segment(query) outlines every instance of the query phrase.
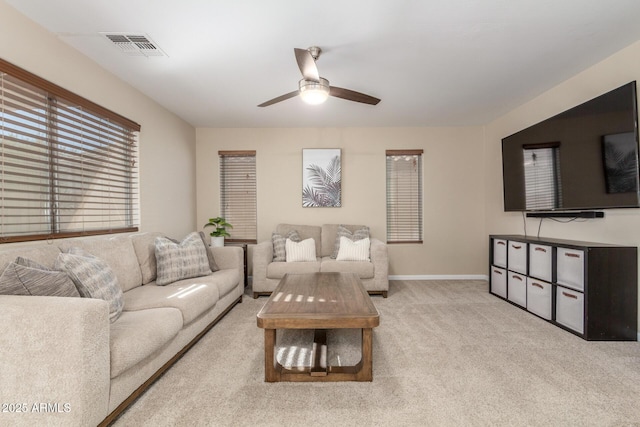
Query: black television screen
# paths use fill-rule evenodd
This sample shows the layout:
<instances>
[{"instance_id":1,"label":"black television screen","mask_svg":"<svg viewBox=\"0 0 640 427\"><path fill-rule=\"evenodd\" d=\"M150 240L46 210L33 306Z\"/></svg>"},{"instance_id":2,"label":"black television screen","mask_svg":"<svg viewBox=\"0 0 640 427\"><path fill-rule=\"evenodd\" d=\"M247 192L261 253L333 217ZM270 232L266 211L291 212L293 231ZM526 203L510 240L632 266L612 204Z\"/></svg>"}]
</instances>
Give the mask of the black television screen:
<instances>
[{"instance_id":1,"label":"black television screen","mask_svg":"<svg viewBox=\"0 0 640 427\"><path fill-rule=\"evenodd\" d=\"M504 187L504 211L548 211L640 207L639 189L636 85L634 81L507 137L502 140L503 179Z\"/></svg>"}]
</instances>

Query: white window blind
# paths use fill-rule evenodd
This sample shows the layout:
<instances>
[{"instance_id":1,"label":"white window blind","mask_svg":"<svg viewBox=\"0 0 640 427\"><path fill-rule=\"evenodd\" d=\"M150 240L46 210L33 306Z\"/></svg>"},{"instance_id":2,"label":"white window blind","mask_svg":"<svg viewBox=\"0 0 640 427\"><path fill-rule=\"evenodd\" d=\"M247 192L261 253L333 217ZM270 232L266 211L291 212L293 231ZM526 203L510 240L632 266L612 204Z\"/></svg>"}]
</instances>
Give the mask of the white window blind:
<instances>
[{"instance_id":1,"label":"white window blind","mask_svg":"<svg viewBox=\"0 0 640 427\"><path fill-rule=\"evenodd\" d=\"M536 210L555 209L561 207L561 186L559 170L559 152L558 147L544 146L528 146L523 149L525 178L525 186L526 210Z\"/></svg>"},{"instance_id":2,"label":"white window blind","mask_svg":"<svg viewBox=\"0 0 640 427\"><path fill-rule=\"evenodd\" d=\"M138 230L136 132L140 129L138 125L12 65L0 59L0 242L35 240Z\"/></svg>"},{"instance_id":3,"label":"white window blind","mask_svg":"<svg viewBox=\"0 0 640 427\"><path fill-rule=\"evenodd\" d=\"M387 211L387 243L422 243L423 237L422 198L422 156L423 150L386 150Z\"/></svg>"},{"instance_id":4,"label":"white window blind","mask_svg":"<svg viewBox=\"0 0 640 427\"><path fill-rule=\"evenodd\" d=\"M220 190L221 216L234 227L226 230L232 235L227 241L257 243L257 204L256 181L256 151L219 151L220 169Z\"/></svg>"}]
</instances>

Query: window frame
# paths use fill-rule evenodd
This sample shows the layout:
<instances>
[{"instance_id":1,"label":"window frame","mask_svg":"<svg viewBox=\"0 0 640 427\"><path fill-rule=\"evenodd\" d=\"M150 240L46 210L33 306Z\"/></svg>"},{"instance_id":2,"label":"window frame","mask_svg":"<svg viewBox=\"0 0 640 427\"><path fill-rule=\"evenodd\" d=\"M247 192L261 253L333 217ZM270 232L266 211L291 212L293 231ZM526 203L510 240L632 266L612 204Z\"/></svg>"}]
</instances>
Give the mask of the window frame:
<instances>
[{"instance_id":1,"label":"window frame","mask_svg":"<svg viewBox=\"0 0 640 427\"><path fill-rule=\"evenodd\" d=\"M219 188L220 194L220 216L224 218L229 223L234 227L226 231L230 232L231 237L225 238L225 242L231 243L252 244L257 243L257 191L256 154L256 150L218 150L219 162L219 172L220 184ZM253 159L253 169L249 172L253 174L253 179L249 181L250 188L234 188L233 191L249 191L253 193L253 200L248 203L253 206L253 212L250 213L252 221L238 220L241 219L228 210L228 202L230 198L228 194L230 189L224 185L231 177L224 176L226 168L224 164L225 159L238 158L240 157L247 158L249 157ZM253 236L248 236L244 234L247 230L242 227L250 227L248 231L253 233ZM234 232L238 233L238 231L242 231L242 237L238 238L234 237ZM246 202L244 200L232 200L237 204L241 205ZM242 171L242 169L236 169L235 172Z\"/></svg>"},{"instance_id":2,"label":"window frame","mask_svg":"<svg viewBox=\"0 0 640 427\"><path fill-rule=\"evenodd\" d=\"M8 166L0 171L0 243L22 242L138 231L139 202L137 165L138 159L136 134L141 128L139 124L31 73L0 58L0 81L13 89L0 92L0 125L3 131L0 135L0 161L4 166L9 158L17 159L13 168L22 168L20 172L10 171ZM12 222L8 209L9 197L4 195L20 191L8 183L22 174L33 179L28 185L42 189L37 195L19 198L13 208L19 212L30 204L49 203L49 207L35 208L34 222L24 222L24 229L18 231L20 224ZM25 110L26 114L46 115L46 119L19 118L20 115L5 113L24 111L7 106L13 102L28 103L32 100L39 101L33 107ZM109 216L109 205L121 205L120 225L112 227ZM95 221L102 224L98 227L85 229L81 226L96 214L109 218ZM97 173L93 177L101 183L88 188L83 186L86 180L85 173ZM37 140L32 140L26 133L37 132ZM30 233L29 224L41 224ZM60 219L62 215L71 216L64 224ZM17 89L24 95L13 99ZM33 128L33 124L47 124L39 128ZM16 153L25 152L21 161ZM81 173L75 171L85 165ZM90 203L98 208L87 208ZM68 187L74 184L82 184L77 187ZM43 172L48 167L49 174Z\"/></svg>"},{"instance_id":3,"label":"window frame","mask_svg":"<svg viewBox=\"0 0 640 427\"><path fill-rule=\"evenodd\" d=\"M387 244L422 244L424 236L423 177L423 149L405 149L403 150L386 150L385 156L386 178L386 208ZM400 171L392 168L395 157L407 157L405 156L418 157L418 162L415 177L409 177L411 185L416 187L411 189L412 193L402 193L397 192L398 176L394 177L389 175ZM401 210L416 210L417 218L404 218L397 212ZM416 235L415 239L407 236L409 235ZM403 228L410 231L402 231ZM395 189L391 188L395 185Z\"/></svg>"}]
</instances>

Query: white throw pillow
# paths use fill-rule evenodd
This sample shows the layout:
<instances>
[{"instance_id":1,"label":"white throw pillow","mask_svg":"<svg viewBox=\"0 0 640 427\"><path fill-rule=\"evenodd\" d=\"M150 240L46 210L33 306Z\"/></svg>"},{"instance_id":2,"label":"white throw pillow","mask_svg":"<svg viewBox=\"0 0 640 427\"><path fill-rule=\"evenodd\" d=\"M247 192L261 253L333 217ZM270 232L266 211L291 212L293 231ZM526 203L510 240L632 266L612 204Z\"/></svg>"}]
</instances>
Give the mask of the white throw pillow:
<instances>
[{"instance_id":1,"label":"white throw pillow","mask_svg":"<svg viewBox=\"0 0 640 427\"><path fill-rule=\"evenodd\" d=\"M341 261L369 261L370 243L370 238L365 238L357 241L353 241L346 237L342 236L340 239L340 247L337 255L336 260Z\"/></svg>"},{"instance_id":2,"label":"white throw pillow","mask_svg":"<svg viewBox=\"0 0 640 427\"><path fill-rule=\"evenodd\" d=\"M292 241L291 239L287 238L286 241L286 262L309 262L316 261L315 242L313 238L306 239L299 242Z\"/></svg>"}]
</instances>

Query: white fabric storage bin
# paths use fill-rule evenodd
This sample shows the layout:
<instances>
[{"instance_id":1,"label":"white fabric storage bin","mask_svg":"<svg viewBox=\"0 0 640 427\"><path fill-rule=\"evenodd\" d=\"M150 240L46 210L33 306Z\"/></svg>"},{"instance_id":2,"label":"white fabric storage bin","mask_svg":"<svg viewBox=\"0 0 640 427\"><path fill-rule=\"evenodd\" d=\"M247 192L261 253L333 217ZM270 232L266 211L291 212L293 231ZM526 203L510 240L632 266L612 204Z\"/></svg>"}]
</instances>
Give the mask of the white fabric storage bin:
<instances>
[{"instance_id":1,"label":"white fabric storage bin","mask_svg":"<svg viewBox=\"0 0 640 427\"><path fill-rule=\"evenodd\" d=\"M557 285L556 296L556 322L565 326L581 334L584 334L584 295L580 292L558 286Z\"/></svg>"},{"instance_id":2,"label":"white fabric storage bin","mask_svg":"<svg viewBox=\"0 0 640 427\"><path fill-rule=\"evenodd\" d=\"M552 247L544 245L534 244L529 244L529 275L548 282L552 282Z\"/></svg>"},{"instance_id":3,"label":"white fabric storage bin","mask_svg":"<svg viewBox=\"0 0 640 427\"><path fill-rule=\"evenodd\" d=\"M552 284L533 278L529 277L527 279L527 310L547 320L551 320L552 316Z\"/></svg>"},{"instance_id":4,"label":"white fabric storage bin","mask_svg":"<svg viewBox=\"0 0 640 427\"><path fill-rule=\"evenodd\" d=\"M506 270L499 268L495 267L491 267L491 292L503 298L507 298L507 283Z\"/></svg>"},{"instance_id":5,"label":"white fabric storage bin","mask_svg":"<svg viewBox=\"0 0 640 427\"><path fill-rule=\"evenodd\" d=\"M502 239L493 239L493 265L505 268L507 267L507 241Z\"/></svg>"},{"instance_id":6,"label":"white fabric storage bin","mask_svg":"<svg viewBox=\"0 0 640 427\"><path fill-rule=\"evenodd\" d=\"M578 290L584 290L584 251L559 247L557 250L557 283Z\"/></svg>"},{"instance_id":7,"label":"white fabric storage bin","mask_svg":"<svg viewBox=\"0 0 640 427\"><path fill-rule=\"evenodd\" d=\"M509 271L508 274L508 282L507 280L508 288L507 294L508 296L508 300L513 302L521 306L526 308L527 304L526 277L520 274Z\"/></svg>"},{"instance_id":8,"label":"white fabric storage bin","mask_svg":"<svg viewBox=\"0 0 640 427\"><path fill-rule=\"evenodd\" d=\"M519 272L517 273L527 274L527 243L520 242L516 241L508 241L508 270Z\"/></svg>"}]
</instances>

